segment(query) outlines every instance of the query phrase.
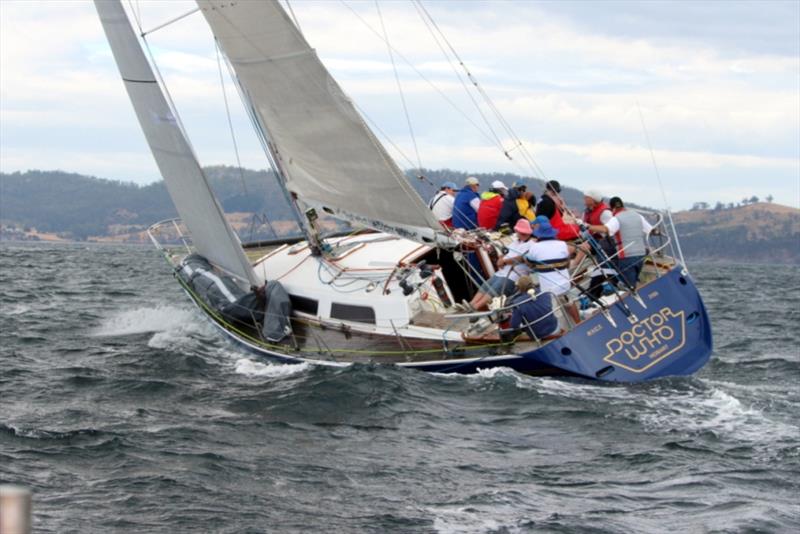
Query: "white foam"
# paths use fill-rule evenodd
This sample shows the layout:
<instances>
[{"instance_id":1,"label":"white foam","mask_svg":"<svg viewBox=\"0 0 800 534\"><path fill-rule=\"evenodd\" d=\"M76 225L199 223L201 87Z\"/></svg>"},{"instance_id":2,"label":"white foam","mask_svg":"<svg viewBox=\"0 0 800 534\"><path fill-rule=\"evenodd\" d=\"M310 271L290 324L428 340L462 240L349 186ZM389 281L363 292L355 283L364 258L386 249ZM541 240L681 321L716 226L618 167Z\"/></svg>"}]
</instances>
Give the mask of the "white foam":
<instances>
[{"instance_id":1,"label":"white foam","mask_svg":"<svg viewBox=\"0 0 800 534\"><path fill-rule=\"evenodd\" d=\"M29 312L32 308L28 305L24 304L16 304L12 306L4 309L5 314L10 316L27 314L25 313Z\"/></svg>"},{"instance_id":2,"label":"white foam","mask_svg":"<svg viewBox=\"0 0 800 534\"><path fill-rule=\"evenodd\" d=\"M461 534L478 532L497 531L509 527L507 523L501 522L491 516L496 515L503 517L508 521L515 515L515 510L505 505L495 504L488 509L484 506L441 506L427 509L433 516L433 528L437 533L448 534Z\"/></svg>"},{"instance_id":3,"label":"white foam","mask_svg":"<svg viewBox=\"0 0 800 534\"><path fill-rule=\"evenodd\" d=\"M181 328L186 325L200 323L198 317L189 310L166 305L161 305L154 307L142 307L121 311L108 318L92 334L99 337L112 336L121 336L153 332L164 332Z\"/></svg>"},{"instance_id":4,"label":"white foam","mask_svg":"<svg viewBox=\"0 0 800 534\"><path fill-rule=\"evenodd\" d=\"M644 405L648 408L639 412L638 417L649 430L664 432L698 433L708 431L719 437L752 443L768 443L787 437L797 437L797 429L784 423L772 420L759 410L745 405L739 399L719 388L713 387L706 391L690 391L669 395L661 395L653 397L643 396Z\"/></svg>"},{"instance_id":5,"label":"white foam","mask_svg":"<svg viewBox=\"0 0 800 534\"><path fill-rule=\"evenodd\" d=\"M250 376L277 378L282 378L294 375L305 371L311 367L309 363L304 362L296 364L278 364L257 362L246 358L241 358L236 361L235 368L235 373Z\"/></svg>"}]
</instances>

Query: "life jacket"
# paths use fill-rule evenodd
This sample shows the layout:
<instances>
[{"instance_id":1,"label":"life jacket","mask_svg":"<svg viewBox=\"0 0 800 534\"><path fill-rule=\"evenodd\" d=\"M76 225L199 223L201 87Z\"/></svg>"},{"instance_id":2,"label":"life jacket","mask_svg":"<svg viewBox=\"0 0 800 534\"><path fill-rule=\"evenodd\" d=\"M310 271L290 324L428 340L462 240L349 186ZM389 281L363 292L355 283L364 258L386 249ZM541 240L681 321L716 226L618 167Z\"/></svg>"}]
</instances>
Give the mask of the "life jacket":
<instances>
[{"instance_id":1,"label":"life jacket","mask_svg":"<svg viewBox=\"0 0 800 534\"><path fill-rule=\"evenodd\" d=\"M519 216L531 221L535 218L536 214L533 208L528 200L524 198L517 198L515 202Z\"/></svg>"},{"instance_id":2,"label":"life jacket","mask_svg":"<svg viewBox=\"0 0 800 534\"><path fill-rule=\"evenodd\" d=\"M452 221L454 228L463 228L469 230L473 229L477 227L477 213L469 203L475 198L480 198L478 194L468 187L465 187L458 192L455 200Z\"/></svg>"},{"instance_id":3,"label":"life jacket","mask_svg":"<svg viewBox=\"0 0 800 534\"><path fill-rule=\"evenodd\" d=\"M602 225L601 216L604 211L609 210L608 206L602 202L598 202L592 210L587 208L584 213L584 221L589 225ZM616 245L613 238L609 236L597 233L591 234L598 243L599 243L604 253L608 256L613 256L616 252Z\"/></svg>"},{"instance_id":4,"label":"life jacket","mask_svg":"<svg viewBox=\"0 0 800 534\"><path fill-rule=\"evenodd\" d=\"M577 225L564 223L560 210L556 208L553 215L550 219L551 226L558 231L556 239L563 241L570 241L578 238L580 234L580 230Z\"/></svg>"},{"instance_id":5,"label":"life jacket","mask_svg":"<svg viewBox=\"0 0 800 534\"><path fill-rule=\"evenodd\" d=\"M497 222L504 200L503 196L497 193L491 191L487 191L481 194L481 201L479 209L477 213L477 220L478 226L487 229L492 230Z\"/></svg>"}]
</instances>

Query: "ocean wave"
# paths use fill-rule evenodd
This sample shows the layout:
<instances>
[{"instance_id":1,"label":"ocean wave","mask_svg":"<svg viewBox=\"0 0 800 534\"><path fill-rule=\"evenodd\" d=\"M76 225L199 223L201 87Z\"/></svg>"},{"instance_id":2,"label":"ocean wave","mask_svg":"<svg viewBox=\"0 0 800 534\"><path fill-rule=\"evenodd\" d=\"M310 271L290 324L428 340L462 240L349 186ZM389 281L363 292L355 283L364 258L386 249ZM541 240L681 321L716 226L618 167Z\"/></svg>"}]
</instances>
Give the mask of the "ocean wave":
<instances>
[{"instance_id":1,"label":"ocean wave","mask_svg":"<svg viewBox=\"0 0 800 534\"><path fill-rule=\"evenodd\" d=\"M254 361L246 358L239 358L235 364L235 373L248 376L258 377L281 378L290 376L304 372L310 368L311 364L305 362L296 364L263 363Z\"/></svg>"},{"instance_id":2,"label":"ocean wave","mask_svg":"<svg viewBox=\"0 0 800 534\"><path fill-rule=\"evenodd\" d=\"M93 331L92 335L96 337L110 337L149 333L167 332L171 330L178 330L188 327L185 325L195 325L200 323L195 315L190 310L167 305L161 305L154 307L142 307L118 312L106 319L101 326Z\"/></svg>"}]
</instances>

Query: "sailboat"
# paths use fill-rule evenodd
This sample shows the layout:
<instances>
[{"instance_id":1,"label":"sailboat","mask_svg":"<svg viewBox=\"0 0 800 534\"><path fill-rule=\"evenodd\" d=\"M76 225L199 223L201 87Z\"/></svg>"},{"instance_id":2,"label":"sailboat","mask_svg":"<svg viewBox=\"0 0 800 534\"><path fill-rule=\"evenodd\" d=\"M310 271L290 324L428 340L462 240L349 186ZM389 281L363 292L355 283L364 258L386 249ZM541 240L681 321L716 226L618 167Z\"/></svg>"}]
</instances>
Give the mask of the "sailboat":
<instances>
[{"instance_id":1,"label":"sailboat","mask_svg":"<svg viewBox=\"0 0 800 534\"><path fill-rule=\"evenodd\" d=\"M560 324L557 334L539 339L531 332L508 329L509 306L500 300L483 312L466 312L458 307L493 270L493 261L511 238L480 229L452 231L441 226L278 1L197 0L198 5L233 73L234 79L288 202L294 207L303 237L243 244L226 219L171 104L119 0L95 0L96 7L127 92L180 219L155 223L148 232L185 292L222 335L247 350L273 360L327 365L386 364L427 371L469 373L502 365L524 373L566 375L604 381L633 382L694 373L707 362L713 348L708 312L683 261L675 255L674 230L658 212L653 223L662 228L660 242L651 244L639 286L613 290L582 312L578 322L569 316L555 299L552 313ZM320 231L319 218L323 214L365 229L355 233L328 235ZM572 283L579 288L587 282L576 273Z\"/></svg>"}]
</instances>

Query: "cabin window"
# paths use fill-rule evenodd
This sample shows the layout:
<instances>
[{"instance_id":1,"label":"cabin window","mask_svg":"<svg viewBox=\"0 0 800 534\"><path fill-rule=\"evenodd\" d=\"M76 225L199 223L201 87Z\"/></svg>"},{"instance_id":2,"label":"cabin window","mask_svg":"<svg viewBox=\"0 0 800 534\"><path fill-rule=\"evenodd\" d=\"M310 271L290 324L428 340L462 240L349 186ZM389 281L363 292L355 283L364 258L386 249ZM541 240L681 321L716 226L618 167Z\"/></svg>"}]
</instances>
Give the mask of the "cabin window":
<instances>
[{"instance_id":1,"label":"cabin window","mask_svg":"<svg viewBox=\"0 0 800 534\"><path fill-rule=\"evenodd\" d=\"M294 295L289 295L292 306L294 310L312 315L317 315L318 311L318 301L310 298Z\"/></svg>"},{"instance_id":2,"label":"cabin window","mask_svg":"<svg viewBox=\"0 0 800 534\"><path fill-rule=\"evenodd\" d=\"M366 306L359 306L342 304L333 302L331 308L331 318L367 323L374 324L376 322L374 309Z\"/></svg>"}]
</instances>

